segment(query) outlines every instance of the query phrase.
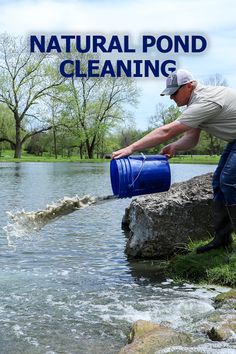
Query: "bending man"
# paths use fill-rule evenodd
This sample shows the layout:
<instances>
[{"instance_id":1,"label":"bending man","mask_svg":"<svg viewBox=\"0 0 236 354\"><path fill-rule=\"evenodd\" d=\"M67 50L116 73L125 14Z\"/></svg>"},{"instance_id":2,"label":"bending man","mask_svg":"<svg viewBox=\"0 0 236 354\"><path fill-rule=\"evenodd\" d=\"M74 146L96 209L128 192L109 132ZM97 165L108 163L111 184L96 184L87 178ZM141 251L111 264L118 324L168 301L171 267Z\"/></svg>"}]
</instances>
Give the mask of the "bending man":
<instances>
[{"instance_id":1,"label":"bending man","mask_svg":"<svg viewBox=\"0 0 236 354\"><path fill-rule=\"evenodd\" d=\"M173 143L169 144L162 149L160 153L172 156L178 151L182 151L191 149L197 145L200 135L201 129L227 142L229 142L223 152L216 170L214 174L212 183L214 196L213 201L213 218L215 234L213 240L208 244L197 249L198 253L209 251L217 248L229 246L232 242L231 232L236 230L236 91L227 87L217 86L204 86L199 84L187 70L180 69L169 76L166 81L166 88L160 95L169 95L174 100L178 107L187 106L178 119L171 123L158 128L154 130L139 140L127 147L123 149L113 152L112 158L120 158L145 149L161 144L178 135L184 133L182 137Z\"/></svg>"}]
</instances>

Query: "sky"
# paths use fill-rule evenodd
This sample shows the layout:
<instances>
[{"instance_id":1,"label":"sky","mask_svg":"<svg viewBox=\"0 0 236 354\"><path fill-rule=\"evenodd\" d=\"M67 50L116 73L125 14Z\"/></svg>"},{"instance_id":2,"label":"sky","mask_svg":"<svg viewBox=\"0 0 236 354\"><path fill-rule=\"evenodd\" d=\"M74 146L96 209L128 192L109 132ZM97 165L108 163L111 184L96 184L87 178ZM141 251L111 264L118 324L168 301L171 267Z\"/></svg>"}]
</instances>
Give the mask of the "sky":
<instances>
[{"instance_id":1,"label":"sky","mask_svg":"<svg viewBox=\"0 0 236 354\"><path fill-rule=\"evenodd\" d=\"M235 20L236 6L235 0L168 0L85 0L81 1L69 0L17 0L0 0L0 33L5 32L16 35L28 35L37 33L44 34L80 34L84 33L97 34L127 34L135 40L143 34L150 34L157 37L164 34L175 35L202 34L207 40L208 45L205 53L193 54L185 54L178 57L178 67L190 70L195 78L202 82L212 75L219 73L227 80L228 85L236 89L236 24ZM165 80L163 76L158 78L146 78L138 79L137 84L141 91L138 105L134 108L129 108L133 113L136 123L136 128L143 130L147 129L149 119L155 112L156 105L160 102L168 106L171 102L169 97L161 97L160 92L165 88Z\"/></svg>"}]
</instances>

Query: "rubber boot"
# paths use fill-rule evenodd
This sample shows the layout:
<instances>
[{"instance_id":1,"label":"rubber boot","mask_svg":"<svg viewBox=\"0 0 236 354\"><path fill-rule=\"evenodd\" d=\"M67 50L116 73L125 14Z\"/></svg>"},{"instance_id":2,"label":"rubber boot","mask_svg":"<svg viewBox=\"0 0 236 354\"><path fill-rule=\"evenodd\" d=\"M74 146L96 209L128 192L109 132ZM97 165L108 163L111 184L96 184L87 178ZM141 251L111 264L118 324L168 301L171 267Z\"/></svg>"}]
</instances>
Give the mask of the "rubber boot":
<instances>
[{"instance_id":1,"label":"rubber boot","mask_svg":"<svg viewBox=\"0 0 236 354\"><path fill-rule=\"evenodd\" d=\"M216 249L223 247L225 248L231 244L232 242L232 238L231 234L233 230L231 219L229 215L229 212L223 201L214 201L213 204L213 221L215 233L215 235L212 241L205 245L197 248L196 252L198 253L202 253L207 252L211 250ZM234 211L235 221L235 227L236 225L236 204L235 207Z\"/></svg>"},{"instance_id":2,"label":"rubber boot","mask_svg":"<svg viewBox=\"0 0 236 354\"><path fill-rule=\"evenodd\" d=\"M233 229L233 230L236 234L236 204L232 205L228 205L226 206L228 211L228 212L231 222Z\"/></svg>"}]
</instances>

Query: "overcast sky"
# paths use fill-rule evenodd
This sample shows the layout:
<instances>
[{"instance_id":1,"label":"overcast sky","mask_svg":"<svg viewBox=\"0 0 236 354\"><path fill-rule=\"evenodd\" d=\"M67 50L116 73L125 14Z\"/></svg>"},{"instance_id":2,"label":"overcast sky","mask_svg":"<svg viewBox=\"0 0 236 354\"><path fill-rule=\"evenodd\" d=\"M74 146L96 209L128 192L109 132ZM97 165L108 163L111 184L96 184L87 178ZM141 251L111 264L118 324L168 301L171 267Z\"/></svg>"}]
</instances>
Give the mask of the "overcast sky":
<instances>
[{"instance_id":1,"label":"overcast sky","mask_svg":"<svg viewBox=\"0 0 236 354\"><path fill-rule=\"evenodd\" d=\"M27 0L10 1L0 0L0 32L7 32L13 34L26 35L36 33L65 33L78 34L87 32L92 33L126 33L136 39L142 34L152 34L156 36L163 34L203 34L207 39L209 45L205 54L191 55L182 55L178 60L179 67L189 69L197 79L201 81L216 73L220 73L227 81L230 86L236 89L236 23L235 19L236 7L235 0L226 0L222 1L216 0L125 0L87 0L82 1L60 0L43 1L39 0ZM146 129L148 123L148 119L155 111L155 106L159 101L169 105L169 99L160 97L160 93L165 85L165 81L162 77L157 79L138 79L138 85L142 90L139 106L133 110L137 124L137 128Z\"/></svg>"}]
</instances>

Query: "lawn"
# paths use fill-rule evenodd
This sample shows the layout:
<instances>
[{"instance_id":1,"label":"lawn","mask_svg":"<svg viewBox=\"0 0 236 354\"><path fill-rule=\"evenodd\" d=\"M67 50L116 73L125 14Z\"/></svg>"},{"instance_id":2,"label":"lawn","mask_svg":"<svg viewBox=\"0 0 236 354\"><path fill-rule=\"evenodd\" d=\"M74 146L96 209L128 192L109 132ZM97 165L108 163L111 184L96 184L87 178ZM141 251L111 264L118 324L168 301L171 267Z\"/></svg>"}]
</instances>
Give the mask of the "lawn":
<instances>
[{"instance_id":1,"label":"lawn","mask_svg":"<svg viewBox=\"0 0 236 354\"><path fill-rule=\"evenodd\" d=\"M69 157L59 155L57 159L52 155L51 157L49 153L45 153L41 156L37 156L32 154L29 154L23 150L21 159L14 159L14 152L11 150L5 150L1 152L0 158L0 162L109 162L109 159L96 158L90 159L86 158L80 159L78 155L73 155ZM219 156L215 155L212 156L208 155L179 155L168 160L171 163L194 164L217 164L219 160Z\"/></svg>"},{"instance_id":2,"label":"lawn","mask_svg":"<svg viewBox=\"0 0 236 354\"><path fill-rule=\"evenodd\" d=\"M175 255L170 262L168 268L169 275L177 279L197 283L217 284L227 286L236 287L236 255L235 251L236 247L236 241L227 249L223 249L223 248L200 254L196 254L196 248L210 241L203 241L190 243L187 248L188 253L184 255Z\"/></svg>"}]
</instances>

